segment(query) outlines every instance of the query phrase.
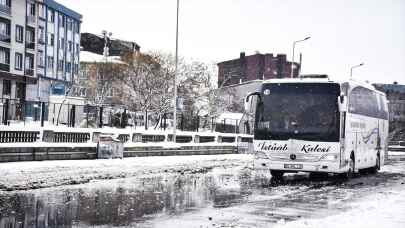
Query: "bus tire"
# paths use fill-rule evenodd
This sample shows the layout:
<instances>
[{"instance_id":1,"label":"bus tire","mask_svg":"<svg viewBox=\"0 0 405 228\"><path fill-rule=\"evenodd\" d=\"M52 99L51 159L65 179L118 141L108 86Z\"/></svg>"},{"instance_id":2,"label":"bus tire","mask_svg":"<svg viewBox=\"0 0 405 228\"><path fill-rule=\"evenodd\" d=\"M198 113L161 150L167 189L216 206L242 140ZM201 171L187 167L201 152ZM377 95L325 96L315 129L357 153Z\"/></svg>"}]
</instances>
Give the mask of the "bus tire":
<instances>
[{"instance_id":1,"label":"bus tire","mask_svg":"<svg viewBox=\"0 0 405 228\"><path fill-rule=\"evenodd\" d=\"M276 179L281 179L283 177L284 173L283 171L277 170L270 170L271 176Z\"/></svg>"},{"instance_id":2,"label":"bus tire","mask_svg":"<svg viewBox=\"0 0 405 228\"><path fill-rule=\"evenodd\" d=\"M355 163L355 159L353 153L352 153L350 157L349 164L349 168L347 172L342 174L343 179L350 180L354 175Z\"/></svg>"}]
</instances>

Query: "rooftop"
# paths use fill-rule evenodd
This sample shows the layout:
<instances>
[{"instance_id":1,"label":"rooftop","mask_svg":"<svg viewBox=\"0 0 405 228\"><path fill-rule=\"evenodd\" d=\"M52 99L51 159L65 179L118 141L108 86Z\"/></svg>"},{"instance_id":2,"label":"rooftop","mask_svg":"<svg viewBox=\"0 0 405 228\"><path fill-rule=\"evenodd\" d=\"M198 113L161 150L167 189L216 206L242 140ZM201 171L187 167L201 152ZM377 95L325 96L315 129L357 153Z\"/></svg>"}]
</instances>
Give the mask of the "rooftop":
<instances>
[{"instance_id":1,"label":"rooftop","mask_svg":"<svg viewBox=\"0 0 405 228\"><path fill-rule=\"evenodd\" d=\"M57 11L61 12L66 15L70 17L75 19L76 20L81 21L82 17L82 15L73 10L72 10L61 4L53 0L44 0L44 4L53 9Z\"/></svg>"}]
</instances>

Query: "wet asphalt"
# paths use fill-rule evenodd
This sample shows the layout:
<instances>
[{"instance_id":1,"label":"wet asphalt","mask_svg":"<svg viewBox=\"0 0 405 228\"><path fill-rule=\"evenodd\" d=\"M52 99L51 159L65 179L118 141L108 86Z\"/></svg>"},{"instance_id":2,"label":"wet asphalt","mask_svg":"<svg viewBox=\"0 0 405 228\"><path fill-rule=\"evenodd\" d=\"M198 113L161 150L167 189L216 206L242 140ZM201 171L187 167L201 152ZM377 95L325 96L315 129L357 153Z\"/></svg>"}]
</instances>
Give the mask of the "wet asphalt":
<instances>
[{"instance_id":1,"label":"wet asphalt","mask_svg":"<svg viewBox=\"0 0 405 228\"><path fill-rule=\"evenodd\" d=\"M95 181L85 184L25 191L6 192L0 193L0 228L11 227L154 227L267 227L277 223L298 220L304 218L316 218L340 213L353 209L351 202L364 198L378 192L389 192L393 188L403 185L405 190L405 160L389 161L379 174L361 174L348 181L332 176L312 177L302 173L287 175L281 180L273 180L267 170L253 170L250 165L225 169L218 168L201 173L165 173L158 175L111 180Z\"/></svg>"}]
</instances>

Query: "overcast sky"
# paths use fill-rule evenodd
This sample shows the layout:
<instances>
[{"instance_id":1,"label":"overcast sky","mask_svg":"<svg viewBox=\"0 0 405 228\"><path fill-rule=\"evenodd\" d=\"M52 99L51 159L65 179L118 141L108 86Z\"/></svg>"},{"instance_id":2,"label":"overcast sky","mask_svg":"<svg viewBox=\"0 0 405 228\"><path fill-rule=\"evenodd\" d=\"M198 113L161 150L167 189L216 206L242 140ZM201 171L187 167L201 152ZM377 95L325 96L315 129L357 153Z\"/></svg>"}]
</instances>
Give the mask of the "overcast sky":
<instances>
[{"instance_id":1,"label":"overcast sky","mask_svg":"<svg viewBox=\"0 0 405 228\"><path fill-rule=\"evenodd\" d=\"M248 55L258 52L263 53L285 53L291 61L293 41L309 36L313 38L296 46L296 61L301 51L303 55L302 73L326 73L334 78L345 79L349 78L351 66L364 62L364 66L354 70L354 78L374 82L391 83L395 81L405 85L405 0L208 0L180 0L179 54L184 57L200 60L209 63L237 58L242 50ZM140 45L142 51L159 50L175 52L175 32L176 0L56 0L83 15L82 32L100 33L103 29L113 32L113 37L134 41Z\"/></svg>"}]
</instances>

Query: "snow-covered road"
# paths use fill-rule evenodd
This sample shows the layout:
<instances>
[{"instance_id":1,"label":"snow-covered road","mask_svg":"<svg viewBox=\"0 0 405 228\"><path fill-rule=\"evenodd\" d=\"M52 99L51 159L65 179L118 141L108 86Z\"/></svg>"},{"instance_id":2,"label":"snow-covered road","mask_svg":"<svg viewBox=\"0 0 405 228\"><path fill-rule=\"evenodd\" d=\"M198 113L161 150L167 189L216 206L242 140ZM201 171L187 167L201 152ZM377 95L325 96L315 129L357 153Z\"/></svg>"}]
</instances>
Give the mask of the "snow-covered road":
<instances>
[{"instance_id":1,"label":"snow-covered road","mask_svg":"<svg viewBox=\"0 0 405 228\"><path fill-rule=\"evenodd\" d=\"M230 154L228 155L208 155L188 156L146 157L140 157L109 160L82 160L48 161L20 162L2 163L0 166L0 191L24 190L75 184L86 183L92 180L107 179L111 179L140 176L147 174L158 174L163 172L170 173L189 173L204 172L216 167L230 167L250 164L252 160L252 155L240 154Z\"/></svg>"},{"instance_id":2,"label":"snow-covered road","mask_svg":"<svg viewBox=\"0 0 405 228\"><path fill-rule=\"evenodd\" d=\"M25 186L21 181L38 182L38 178L45 181L45 177L50 178L56 187L22 191L0 191L0 227L15 227L19 224L23 224L27 227L153 227L171 228L218 227L398 227L405 227L405 161L400 159L390 162L376 175L361 175L349 181L343 181L334 177L311 179L305 174L288 175L282 182L275 182L270 180L269 172L254 171L251 166L251 155L222 155L216 156L172 157L144 158L117 160L81 161L68 164L61 162L30 163L27 167L19 163L9 164L14 170L1 167L1 173L7 172L13 174L16 180L8 179L16 185ZM81 176L89 178L89 183L73 185L63 185L63 180ZM21 178L29 171L33 171L32 180L27 177ZM111 171L116 176L109 176L114 179L101 178ZM120 173L126 173L124 178L120 178ZM52 176L52 170L59 170Z\"/></svg>"}]
</instances>

